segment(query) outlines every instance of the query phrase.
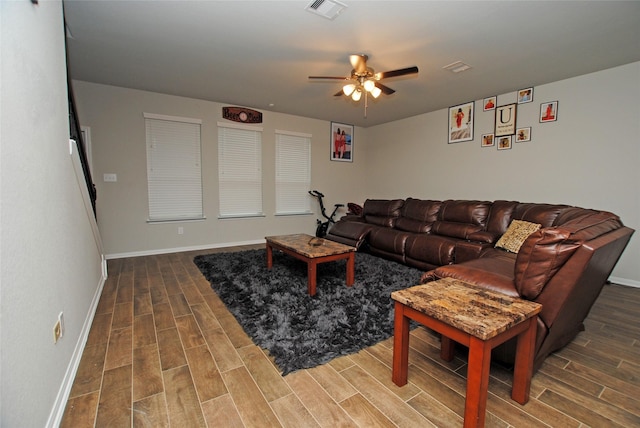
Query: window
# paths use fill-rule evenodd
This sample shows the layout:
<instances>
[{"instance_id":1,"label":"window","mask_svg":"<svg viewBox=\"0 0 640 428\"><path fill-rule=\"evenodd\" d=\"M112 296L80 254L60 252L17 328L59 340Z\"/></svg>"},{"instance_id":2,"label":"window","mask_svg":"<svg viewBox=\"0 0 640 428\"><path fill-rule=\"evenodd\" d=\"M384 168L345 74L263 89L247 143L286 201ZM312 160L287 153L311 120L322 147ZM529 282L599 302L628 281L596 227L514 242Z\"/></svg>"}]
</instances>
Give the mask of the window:
<instances>
[{"instance_id":1,"label":"window","mask_svg":"<svg viewBox=\"0 0 640 428\"><path fill-rule=\"evenodd\" d=\"M276 130L276 214L296 214L311 213L309 196L311 171L311 135Z\"/></svg>"},{"instance_id":2,"label":"window","mask_svg":"<svg viewBox=\"0 0 640 428\"><path fill-rule=\"evenodd\" d=\"M243 125L230 124L218 122L218 153L219 195L220 217L239 217L262 216L262 155L261 146L262 128Z\"/></svg>"},{"instance_id":3,"label":"window","mask_svg":"<svg viewBox=\"0 0 640 428\"><path fill-rule=\"evenodd\" d=\"M200 120L194 119L165 116L144 113L146 129L147 163L147 170L149 205L149 221L165 221L199 219L204 219L202 198Z\"/></svg>"}]
</instances>

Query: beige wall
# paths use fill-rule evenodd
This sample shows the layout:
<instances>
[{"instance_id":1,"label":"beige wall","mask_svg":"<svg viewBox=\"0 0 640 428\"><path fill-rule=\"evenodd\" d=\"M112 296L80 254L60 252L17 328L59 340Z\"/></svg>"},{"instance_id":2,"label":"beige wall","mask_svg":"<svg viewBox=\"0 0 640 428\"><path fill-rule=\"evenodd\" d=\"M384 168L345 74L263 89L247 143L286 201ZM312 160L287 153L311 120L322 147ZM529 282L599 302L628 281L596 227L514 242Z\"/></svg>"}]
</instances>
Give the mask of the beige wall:
<instances>
[{"instance_id":1,"label":"beige wall","mask_svg":"<svg viewBox=\"0 0 640 428\"><path fill-rule=\"evenodd\" d=\"M275 216L275 129L312 134L312 188L317 189L326 195L325 203L331 210L336 202L345 204L353 198L364 200L364 181L366 145L360 128L355 128L354 163L329 161L330 139L330 122L263 111L263 206L266 217L218 220L217 129L217 123L224 120L221 115L224 104L77 81L74 85L81 123L91 129L93 173L98 195L98 221L107 257L231 245L246 242L257 242L269 235L305 232L311 234L315 233L317 215L287 216ZM204 210L207 218L203 221L147 224L148 212L144 112L201 119ZM118 181L114 183L103 181L103 173L116 173ZM311 208L319 212L317 203L312 199ZM178 226L184 229L184 235L178 235Z\"/></svg>"},{"instance_id":2,"label":"beige wall","mask_svg":"<svg viewBox=\"0 0 640 428\"><path fill-rule=\"evenodd\" d=\"M534 87L534 102L518 105L517 127L532 126L532 141L514 144L511 150L497 151L495 147L482 149L479 142L482 134L492 132L495 113L482 112L482 100L476 101L475 139L470 142L447 144L447 109L367 129L367 196L383 198L403 198L408 196L437 199L504 199L528 202L561 203L615 212L630 227L640 231L640 142L640 62L604 71ZM634 236L613 274L617 279L630 285L640 286L640 236ZM558 122L539 124L540 102L559 101ZM516 102L516 92L498 95L498 106Z\"/></svg>"},{"instance_id":3,"label":"beige wall","mask_svg":"<svg viewBox=\"0 0 640 428\"><path fill-rule=\"evenodd\" d=\"M91 324L96 298L103 283L101 251L92 231L93 215L87 212L74 170L74 159L70 154L62 4L58 1L42 1L36 5L26 1L16 2L0 1L0 56L2 60L0 94L1 115L0 220L0 319L0 427L31 427L58 426L88 331L82 329ZM56 345L53 341L53 328L60 312L64 313L65 334Z\"/></svg>"},{"instance_id":4,"label":"beige wall","mask_svg":"<svg viewBox=\"0 0 640 428\"><path fill-rule=\"evenodd\" d=\"M274 129L282 129L313 134L312 186L327 194L327 203L363 202L367 198L397 198L414 197L440 199L511 199L526 202L561 203L611 211L621 216L626 225L640 229L640 202L637 187L640 177L637 166L640 155L639 136L640 62L604 71L535 87L533 102L519 105L517 126L532 126L532 142L514 143L511 151L480 147L481 134L492 132L495 114L482 111L481 101L476 102L475 137L473 142L447 144L447 109L373 127L355 130L355 163L330 162L328 158L329 122L264 111L264 205L266 217L258 219L217 220L217 127L223 104L75 81L82 125L91 126L95 179L98 189L99 223L107 254L114 258L124 254L156 252L257 241L270 234L301 232L314 233L316 216L274 217ZM143 112L199 118L203 120L203 165L206 221L181 224L147 224L146 165ZM640 241L635 237L613 274L621 282L640 286L640 270L634 260L640 259ZM559 101L558 122L539 124L540 102ZM516 101L514 93L498 94L498 106ZM103 183L103 173L118 173L118 183ZM177 235L177 226L184 226L184 235Z\"/></svg>"}]
</instances>

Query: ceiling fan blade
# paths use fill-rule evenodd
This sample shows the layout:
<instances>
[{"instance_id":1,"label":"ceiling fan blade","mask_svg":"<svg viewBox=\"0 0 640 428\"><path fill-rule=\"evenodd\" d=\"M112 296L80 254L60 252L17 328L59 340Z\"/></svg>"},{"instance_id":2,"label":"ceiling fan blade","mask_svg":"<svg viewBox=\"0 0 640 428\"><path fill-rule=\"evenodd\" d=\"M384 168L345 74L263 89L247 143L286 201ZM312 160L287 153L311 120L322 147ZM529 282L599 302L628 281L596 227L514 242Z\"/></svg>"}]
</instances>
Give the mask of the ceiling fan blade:
<instances>
[{"instance_id":1,"label":"ceiling fan blade","mask_svg":"<svg viewBox=\"0 0 640 428\"><path fill-rule=\"evenodd\" d=\"M405 75L418 73L419 70L417 66L410 67L396 70L377 73L375 75L377 79L382 79L401 76Z\"/></svg>"},{"instance_id":2,"label":"ceiling fan blade","mask_svg":"<svg viewBox=\"0 0 640 428\"><path fill-rule=\"evenodd\" d=\"M394 93L396 91L378 82L375 82L375 86L379 88L385 95L389 95Z\"/></svg>"},{"instance_id":3,"label":"ceiling fan blade","mask_svg":"<svg viewBox=\"0 0 640 428\"><path fill-rule=\"evenodd\" d=\"M349 59L352 66L355 71L355 72L360 74L365 72L367 71L367 67L366 63L368 58L368 56L363 54L353 54L355 55L350 55Z\"/></svg>"},{"instance_id":4,"label":"ceiling fan blade","mask_svg":"<svg viewBox=\"0 0 640 428\"><path fill-rule=\"evenodd\" d=\"M335 76L310 76L307 78L312 79L324 79L343 80L348 80L351 78L342 76L341 77Z\"/></svg>"},{"instance_id":5,"label":"ceiling fan blade","mask_svg":"<svg viewBox=\"0 0 640 428\"><path fill-rule=\"evenodd\" d=\"M336 95L336 97L344 95L344 92L341 88L341 90L334 94L335 97Z\"/></svg>"}]
</instances>

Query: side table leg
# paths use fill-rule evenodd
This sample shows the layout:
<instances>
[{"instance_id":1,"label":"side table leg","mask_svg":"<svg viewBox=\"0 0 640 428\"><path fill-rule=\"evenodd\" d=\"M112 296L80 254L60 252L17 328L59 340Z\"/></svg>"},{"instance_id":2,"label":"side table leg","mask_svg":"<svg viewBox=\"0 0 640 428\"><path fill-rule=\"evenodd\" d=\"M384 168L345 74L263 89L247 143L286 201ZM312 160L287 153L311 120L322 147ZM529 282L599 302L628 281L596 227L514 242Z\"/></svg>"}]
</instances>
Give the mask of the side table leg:
<instances>
[{"instance_id":1,"label":"side table leg","mask_svg":"<svg viewBox=\"0 0 640 428\"><path fill-rule=\"evenodd\" d=\"M512 399L521 404L526 404L529 399L530 388L533 371L533 365L537 325L537 315L529 319L529 328L518 336L515 361L512 391Z\"/></svg>"},{"instance_id":2,"label":"side table leg","mask_svg":"<svg viewBox=\"0 0 640 428\"><path fill-rule=\"evenodd\" d=\"M346 285L351 287L354 283L355 279L355 254L354 252L350 252L347 260L346 267L347 271L346 276Z\"/></svg>"},{"instance_id":3,"label":"side table leg","mask_svg":"<svg viewBox=\"0 0 640 428\"><path fill-rule=\"evenodd\" d=\"M488 393L488 388L491 354L491 346L486 342L471 335L470 339L467 376L467 382L464 421L464 427L483 427L485 421L486 405Z\"/></svg>"},{"instance_id":4,"label":"side table leg","mask_svg":"<svg viewBox=\"0 0 640 428\"><path fill-rule=\"evenodd\" d=\"M393 351L392 374L392 381L398 386L403 386L407 384L408 374L409 335L409 319L404 314L405 306L401 303L395 301L394 312L394 340Z\"/></svg>"},{"instance_id":5,"label":"side table leg","mask_svg":"<svg viewBox=\"0 0 640 428\"><path fill-rule=\"evenodd\" d=\"M308 271L308 294L313 297L316 293L316 280L317 264L312 260L308 262L307 261Z\"/></svg>"},{"instance_id":6,"label":"side table leg","mask_svg":"<svg viewBox=\"0 0 640 428\"><path fill-rule=\"evenodd\" d=\"M273 263L273 259L272 248L271 246L267 241L266 246L267 268L269 271L272 267Z\"/></svg>"},{"instance_id":7,"label":"side table leg","mask_svg":"<svg viewBox=\"0 0 640 428\"><path fill-rule=\"evenodd\" d=\"M448 361L452 361L454 357L455 349L455 342L449 338L441 334L441 350L440 355L443 360Z\"/></svg>"}]
</instances>

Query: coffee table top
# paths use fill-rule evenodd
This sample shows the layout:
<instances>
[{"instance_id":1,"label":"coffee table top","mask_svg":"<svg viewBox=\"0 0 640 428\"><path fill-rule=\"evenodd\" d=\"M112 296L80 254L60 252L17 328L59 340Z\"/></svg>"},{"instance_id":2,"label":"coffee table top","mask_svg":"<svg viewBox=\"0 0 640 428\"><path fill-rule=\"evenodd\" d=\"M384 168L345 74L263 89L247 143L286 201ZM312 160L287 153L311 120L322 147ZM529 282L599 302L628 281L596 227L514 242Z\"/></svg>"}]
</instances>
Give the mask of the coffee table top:
<instances>
[{"instance_id":1,"label":"coffee table top","mask_svg":"<svg viewBox=\"0 0 640 428\"><path fill-rule=\"evenodd\" d=\"M391 293L392 299L428 316L444 322L482 340L487 340L503 332L540 312L542 305L537 303L509 296L451 278L444 278L439 280L397 291Z\"/></svg>"},{"instance_id":2,"label":"coffee table top","mask_svg":"<svg viewBox=\"0 0 640 428\"><path fill-rule=\"evenodd\" d=\"M347 253L356 251L356 248L323 238L319 238L306 234L290 234L292 235L269 236L265 238L267 242L283 247L310 258L314 258L323 257Z\"/></svg>"}]
</instances>

